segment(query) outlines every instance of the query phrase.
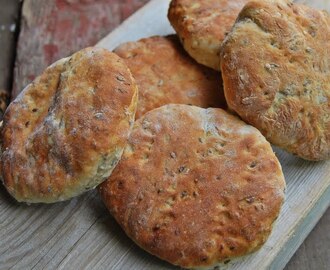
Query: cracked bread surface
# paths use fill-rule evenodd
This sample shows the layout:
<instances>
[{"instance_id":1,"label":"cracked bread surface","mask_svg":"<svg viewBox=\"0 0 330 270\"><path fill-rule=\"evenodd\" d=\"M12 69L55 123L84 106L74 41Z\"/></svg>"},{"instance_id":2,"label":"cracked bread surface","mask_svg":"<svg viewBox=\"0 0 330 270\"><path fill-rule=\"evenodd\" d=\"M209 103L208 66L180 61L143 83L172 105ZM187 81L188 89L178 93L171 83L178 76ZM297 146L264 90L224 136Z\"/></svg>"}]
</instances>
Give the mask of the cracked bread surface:
<instances>
[{"instance_id":1,"label":"cracked bread surface","mask_svg":"<svg viewBox=\"0 0 330 270\"><path fill-rule=\"evenodd\" d=\"M198 62L216 70L220 70L220 49L223 41L226 35L231 29L240 11L249 0L172 0L168 12L168 18L179 37L186 51Z\"/></svg>"},{"instance_id":2,"label":"cracked bread surface","mask_svg":"<svg viewBox=\"0 0 330 270\"><path fill-rule=\"evenodd\" d=\"M219 73L211 69L199 64L186 53L175 35L165 36L167 37L157 36L142 39L138 41L125 43L116 48L114 52L123 58L132 73L139 88L139 100L136 115L137 119L147 112L160 106L172 103L181 104L188 104L206 108L209 107L218 107L225 108L226 105L222 87L221 77Z\"/></svg>"},{"instance_id":3,"label":"cracked bread surface","mask_svg":"<svg viewBox=\"0 0 330 270\"><path fill-rule=\"evenodd\" d=\"M70 57L59 60L49 67L27 87L22 92L8 107L4 117L2 133L2 155L1 162L3 182L9 193L17 200L23 202L35 203L40 202L49 203L68 199L96 186L108 176L119 160L133 124L137 101L137 87L125 63L116 55L104 49L94 48L86 48L74 54Z\"/></svg>"},{"instance_id":4,"label":"cracked bread surface","mask_svg":"<svg viewBox=\"0 0 330 270\"><path fill-rule=\"evenodd\" d=\"M235 25L225 41L222 50L221 59L221 66L225 95L229 108L234 111L245 121L259 129L270 142L302 158L309 160L322 160L330 158L330 49L329 45L330 35L330 18L327 12L318 10L299 4L294 4L285 0L273 1L253 1L246 5L240 14Z\"/></svg>"},{"instance_id":5,"label":"cracked bread surface","mask_svg":"<svg viewBox=\"0 0 330 270\"><path fill-rule=\"evenodd\" d=\"M147 113L136 122L121 160L108 180L102 183L99 190L104 203L127 234L140 246L149 252L175 265L187 268L209 267L229 259L247 254L256 250L265 242L271 231L273 222L278 216L284 197L285 183L280 164L268 143L258 130L220 109L206 109L185 105L166 105Z\"/></svg>"}]
</instances>

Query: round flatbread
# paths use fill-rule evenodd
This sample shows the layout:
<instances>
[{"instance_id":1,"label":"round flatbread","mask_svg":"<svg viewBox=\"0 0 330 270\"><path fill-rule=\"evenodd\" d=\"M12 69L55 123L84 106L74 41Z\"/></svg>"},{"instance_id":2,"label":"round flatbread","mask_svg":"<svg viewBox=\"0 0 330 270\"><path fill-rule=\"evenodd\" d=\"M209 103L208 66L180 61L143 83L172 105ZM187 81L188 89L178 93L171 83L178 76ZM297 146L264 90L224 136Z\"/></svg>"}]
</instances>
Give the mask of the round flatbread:
<instances>
[{"instance_id":1,"label":"round flatbread","mask_svg":"<svg viewBox=\"0 0 330 270\"><path fill-rule=\"evenodd\" d=\"M179 0L172 0L170 6L168 13L168 17L173 27L176 31L186 51L198 62L216 70L220 70L220 49L225 36L231 29L239 13L243 7L249 0Z\"/></svg>"},{"instance_id":2,"label":"round flatbread","mask_svg":"<svg viewBox=\"0 0 330 270\"><path fill-rule=\"evenodd\" d=\"M211 107L226 107L222 86L221 76L218 72L203 66L197 63L185 52L176 36L172 36L162 37L158 36L142 39L136 42L130 42L120 45L114 52L124 59L136 81L139 89L139 98L136 118L140 117L147 112L160 106L172 103L196 105L204 108Z\"/></svg>"},{"instance_id":3,"label":"round flatbread","mask_svg":"<svg viewBox=\"0 0 330 270\"><path fill-rule=\"evenodd\" d=\"M167 105L149 112L136 122L121 160L109 179L100 185L100 193L107 207L128 235L140 246L151 253L173 264L188 268L211 266L228 259L249 253L259 248L266 240L271 231L273 223L279 213L283 201L285 184L280 164L274 154L270 145L258 130L220 109L206 109L185 105Z\"/></svg>"},{"instance_id":4,"label":"round flatbread","mask_svg":"<svg viewBox=\"0 0 330 270\"><path fill-rule=\"evenodd\" d=\"M48 203L68 199L96 186L108 177L120 158L133 124L137 101L137 87L126 65L118 56L104 49L96 48L87 48L76 53L70 57L58 61L44 71L36 80L26 87L23 91L9 106L4 117L2 135L2 176L5 186L9 192L16 200L30 203L43 202Z\"/></svg>"},{"instance_id":5,"label":"round flatbread","mask_svg":"<svg viewBox=\"0 0 330 270\"><path fill-rule=\"evenodd\" d=\"M321 160L330 158L330 51L329 43L330 37L330 16L324 11L319 11L303 5L293 4L288 1L252 1L241 12L236 24L224 43L222 54L222 73L226 99L230 108L240 115L242 119L258 128L270 142L290 152L308 160Z\"/></svg>"}]
</instances>

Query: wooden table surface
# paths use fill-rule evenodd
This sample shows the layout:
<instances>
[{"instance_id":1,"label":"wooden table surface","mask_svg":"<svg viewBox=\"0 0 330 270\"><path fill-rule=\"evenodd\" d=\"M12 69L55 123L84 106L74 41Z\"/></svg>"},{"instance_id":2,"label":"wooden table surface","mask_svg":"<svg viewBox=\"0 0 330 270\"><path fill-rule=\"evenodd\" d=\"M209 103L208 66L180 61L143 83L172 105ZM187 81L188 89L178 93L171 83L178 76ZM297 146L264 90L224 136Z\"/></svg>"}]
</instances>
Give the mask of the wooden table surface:
<instances>
[{"instance_id":1,"label":"wooden table surface","mask_svg":"<svg viewBox=\"0 0 330 270\"><path fill-rule=\"evenodd\" d=\"M93 1L71 0L53 0L49 1L37 0L25 0L21 9L22 1L16 0L0 0L0 118L1 110L13 87L14 90L13 96L17 95L21 88L37 75L41 70L55 60L70 54L74 51L93 44L99 39L117 26L123 20L149 0L103 0L93 5ZM290 270L321 270L330 269L330 212L329 208L323 217L298 250L285 269ZM92 12L101 14L93 21L94 25L90 26L88 19ZM74 16L76 24L68 26L67 20L69 16ZM62 29L54 27L54 20L62 25ZM65 27L70 27L68 36L63 34ZM73 43L74 35L78 36ZM16 58L16 66L14 70L14 62ZM53 13L60 10L61 14ZM20 31L19 39L17 45L17 38ZM78 6L84 2L84 7ZM0 217L0 231L2 222ZM47 19L52 15L52 20ZM0 190L4 188L0 184ZM0 258L0 270L1 266L1 256ZM28 264L25 269L29 269ZM13 84L13 75L15 79Z\"/></svg>"}]
</instances>

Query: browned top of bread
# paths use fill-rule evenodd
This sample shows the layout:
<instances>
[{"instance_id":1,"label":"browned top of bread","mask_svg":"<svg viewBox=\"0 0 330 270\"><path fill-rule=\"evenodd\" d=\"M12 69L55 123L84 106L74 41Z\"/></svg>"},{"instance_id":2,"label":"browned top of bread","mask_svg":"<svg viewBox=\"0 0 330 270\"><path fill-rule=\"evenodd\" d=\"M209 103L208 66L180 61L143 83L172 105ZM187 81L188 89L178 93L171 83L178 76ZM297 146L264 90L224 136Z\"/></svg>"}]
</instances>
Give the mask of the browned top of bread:
<instances>
[{"instance_id":1,"label":"browned top of bread","mask_svg":"<svg viewBox=\"0 0 330 270\"><path fill-rule=\"evenodd\" d=\"M114 52L124 59L136 81L139 89L139 98L136 118L140 117L147 112L153 109L169 103L189 104L207 108L208 107L226 107L225 102L220 74L195 62L182 48L177 37L173 35L172 36L162 37L158 36L142 39L136 42L130 42L120 45Z\"/></svg>"},{"instance_id":2,"label":"browned top of bread","mask_svg":"<svg viewBox=\"0 0 330 270\"><path fill-rule=\"evenodd\" d=\"M280 0L282 1L253 1L246 5L239 17L232 31L228 36L223 46L222 57L222 73L226 97L229 107L240 115L244 120L258 128L267 138L271 142L305 159L312 160L330 159L330 49L329 45L330 35L330 17L326 12L313 9L309 7Z\"/></svg>"},{"instance_id":3,"label":"browned top of bread","mask_svg":"<svg viewBox=\"0 0 330 270\"><path fill-rule=\"evenodd\" d=\"M258 130L220 109L206 109L185 105L167 105L149 112L136 122L121 160L109 179L100 185L100 193L107 207L128 235L139 245L151 253L176 265L189 268L214 265L218 262L254 251L264 243L271 231L273 222L278 215L282 203L285 184L280 165L269 144Z\"/></svg>"},{"instance_id":4,"label":"browned top of bread","mask_svg":"<svg viewBox=\"0 0 330 270\"><path fill-rule=\"evenodd\" d=\"M4 184L11 195L19 201L32 202L53 202L70 198L96 186L108 176L120 158L130 132L133 123L137 100L137 89L129 70L121 59L116 55L104 49L94 48L87 48L76 53L70 57L58 61L44 71L36 80L26 87L20 95L10 105L5 113L2 134L2 175Z\"/></svg>"},{"instance_id":5,"label":"browned top of bread","mask_svg":"<svg viewBox=\"0 0 330 270\"><path fill-rule=\"evenodd\" d=\"M191 56L198 62L216 70L220 70L220 50L223 39L224 40L226 33L230 31L241 9L250 0L172 0L170 6L168 13L168 17L173 27L176 31L184 47Z\"/></svg>"}]
</instances>

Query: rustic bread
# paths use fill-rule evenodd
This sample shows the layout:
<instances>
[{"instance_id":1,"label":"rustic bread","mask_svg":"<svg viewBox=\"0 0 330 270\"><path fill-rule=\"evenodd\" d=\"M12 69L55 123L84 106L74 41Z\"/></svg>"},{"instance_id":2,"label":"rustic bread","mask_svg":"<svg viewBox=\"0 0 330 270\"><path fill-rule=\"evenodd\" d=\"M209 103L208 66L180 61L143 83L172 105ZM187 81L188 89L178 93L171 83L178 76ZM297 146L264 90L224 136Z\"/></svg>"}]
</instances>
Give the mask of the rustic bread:
<instances>
[{"instance_id":1,"label":"rustic bread","mask_svg":"<svg viewBox=\"0 0 330 270\"><path fill-rule=\"evenodd\" d=\"M242 8L249 0L172 0L170 6L168 13L168 17L173 27L176 31L186 51L198 62L216 70L220 70L220 48L227 32L229 32Z\"/></svg>"},{"instance_id":2,"label":"rustic bread","mask_svg":"<svg viewBox=\"0 0 330 270\"><path fill-rule=\"evenodd\" d=\"M220 109L206 109L185 105L166 105L147 113L136 121L128 143L121 160L108 180L100 184L100 193L105 204L125 231L137 244L151 253L173 264L189 268L204 267L214 265L219 262L255 251L265 242L271 231L273 223L279 213L284 196L285 183L280 164L268 143L258 130Z\"/></svg>"},{"instance_id":3,"label":"rustic bread","mask_svg":"<svg viewBox=\"0 0 330 270\"><path fill-rule=\"evenodd\" d=\"M26 87L20 95L10 105L5 113L2 132L2 176L5 186L9 192L16 200L31 203L41 202L49 203L68 199L96 186L108 177L120 158L133 124L137 101L137 87L126 65L118 56L104 49L94 48L87 48L76 53L70 57L58 61L44 71L36 80Z\"/></svg>"},{"instance_id":4,"label":"rustic bread","mask_svg":"<svg viewBox=\"0 0 330 270\"><path fill-rule=\"evenodd\" d=\"M283 148L290 152L308 160L321 160L330 158L330 16L325 11L321 11L299 4L293 4L288 1L281 0L277 1L253 1L246 5L239 17L233 29L224 43L221 56L222 60L221 70L224 82L225 94L228 105L231 109L240 115L242 119L258 128L270 142Z\"/></svg>"},{"instance_id":5,"label":"rustic bread","mask_svg":"<svg viewBox=\"0 0 330 270\"><path fill-rule=\"evenodd\" d=\"M120 45L114 52L124 59L136 81L139 89L139 98L136 118L140 117L147 112L153 109L169 103L188 104L204 107L226 107L222 86L221 76L218 72L203 66L197 63L185 52L176 36L173 35L165 37L156 36L142 39L135 42L130 42Z\"/></svg>"}]
</instances>

